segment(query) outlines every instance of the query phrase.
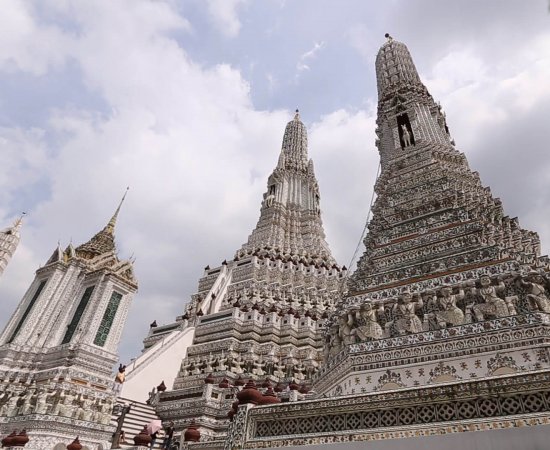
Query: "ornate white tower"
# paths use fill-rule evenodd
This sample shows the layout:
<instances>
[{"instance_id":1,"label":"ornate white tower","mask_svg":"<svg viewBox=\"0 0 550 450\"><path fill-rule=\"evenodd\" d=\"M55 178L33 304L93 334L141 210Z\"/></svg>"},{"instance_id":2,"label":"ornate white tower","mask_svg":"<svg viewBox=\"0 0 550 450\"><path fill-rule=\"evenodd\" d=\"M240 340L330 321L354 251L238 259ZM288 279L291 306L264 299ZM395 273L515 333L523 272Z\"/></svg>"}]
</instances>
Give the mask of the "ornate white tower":
<instances>
[{"instance_id":1,"label":"ornate white tower","mask_svg":"<svg viewBox=\"0 0 550 450\"><path fill-rule=\"evenodd\" d=\"M20 241L20 230L22 222L22 216L15 221L13 226L4 229L0 231L0 277L15 252Z\"/></svg>"},{"instance_id":2,"label":"ornate white tower","mask_svg":"<svg viewBox=\"0 0 550 450\"><path fill-rule=\"evenodd\" d=\"M226 385L243 383L242 378L255 378L283 389L296 380L305 390L322 362L323 325L331 312L346 272L337 265L326 242L321 219L319 189L312 162L307 155L307 131L297 111L293 119L287 124L277 165L268 179L266 191L263 195L258 223L246 242L236 253L233 259L213 268L207 267L184 314L171 324L157 326L154 322L146 339L144 353L128 367L123 396L143 401L147 393L139 390L145 384L147 390L163 381L172 389L152 400L160 417L175 422L176 429L182 430L193 417L200 426L204 438L221 445L229 422L227 415L233 401L232 396Z\"/></svg>"},{"instance_id":3,"label":"ornate white tower","mask_svg":"<svg viewBox=\"0 0 550 450\"><path fill-rule=\"evenodd\" d=\"M58 443L66 443L78 434L90 449L108 443L112 432L109 422L113 398L112 385L112 369L118 358L117 349L133 295L138 287L133 272L133 261L119 259L116 254L114 239L115 224L121 205L105 227L87 242L75 248L70 244L64 251L58 246L44 266L36 271L35 278L0 336L0 391L5 393L0 399L0 429L3 433L26 427L36 448L50 449Z\"/></svg>"}]
</instances>

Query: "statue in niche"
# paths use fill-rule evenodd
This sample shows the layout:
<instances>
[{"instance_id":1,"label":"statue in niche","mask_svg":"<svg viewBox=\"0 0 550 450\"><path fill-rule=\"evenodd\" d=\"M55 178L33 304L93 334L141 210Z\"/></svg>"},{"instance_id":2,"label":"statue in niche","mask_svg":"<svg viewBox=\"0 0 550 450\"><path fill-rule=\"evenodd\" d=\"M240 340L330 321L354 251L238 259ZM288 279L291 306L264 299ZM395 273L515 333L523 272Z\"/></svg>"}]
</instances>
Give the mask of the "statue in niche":
<instances>
[{"instance_id":1,"label":"statue in niche","mask_svg":"<svg viewBox=\"0 0 550 450\"><path fill-rule=\"evenodd\" d=\"M477 322L494 318L498 318L516 314L515 308L512 302L508 302L498 296L498 292L504 291L505 287L504 283L500 280L497 286L493 286L490 277L485 275L480 278L481 287L475 291L482 297L484 302L474 305L473 310Z\"/></svg>"},{"instance_id":2,"label":"statue in niche","mask_svg":"<svg viewBox=\"0 0 550 450\"><path fill-rule=\"evenodd\" d=\"M218 359L216 369L218 371L223 371L227 370L227 366L226 363L228 362L228 358L226 357L225 356L223 350L220 358Z\"/></svg>"},{"instance_id":3,"label":"statue in niche","mask_svg":"<svg viewBox=\"0 0 550 450\"><path fill-rule=\"evenodd\" d=\"M52 415L58 415L60 414L60 410L64 401L65 395L63 390L59 388L57 392L54 396L54 405L52 409Z\"/></svg>"},{"instance_id":4,"label":"statue in niche","mask_svg":"<svg viewBox=\"0 0 550 450\"><path fill-rule=\"evenodd\" d=\"M328 359L329 356L333 356L339 353L342 347L342 340L340 336L339 330L339 326L336 324L330 328L329 333L327 337L327 344L325 347L326 351L325 355L325 359Z\"/></svg>"},{"instance_id":5,"label":"statue in niche","mask_svg":"<svg viewBox=\"0 0 550 450\"><path fill-rule=\"evenodd\" d=\"M104 424L109 424L111 420L111 415L113 403L108 399L104 399L102 402L100 410L101 418L101 423Z\"/></svg>"},{"instance_id":6,"label":"statue in niche","mask_svg":"<svg viewBox=\"0 0 550 450\"><path fill-rule=\"evenodd\" d=\"M306 371L306 367L301 362L298 364L293 366L293 377L297 380L304 380L305 378L304 372Z\"/></svg>"},{"instance_id":7,"label":"statue in niche","mask_svg":"<svg viewBox=\"0 0 550 450\"><path fill-rule=\"evenodd\" d=\"M397 334L402 335L408 333L417 333L423 331L422 327L422 323L420 319L416 314L416 310L422 308L423 304L422 298L415 302L413 302L412 295L410 292L404 292L399 298L397 303L395 303L392 309L394 321L391 325Z\"/></svg>"},{"instance_id":8,"label":"statue in niche","mask_svg":"<svg viewBox=\"0 0 550 450\"><path fill-rule=\"evenodd\" d=\"M355 309L352 313L355 327L352 330L352 334L356 337L358 341L364 341L383 338L383 330L378 321L378 315L384 313L384 308L382 304L378 309L374 308L372 302L368 301L362 304L359 309Z\"/></svg>"},{"instance_id":9,"label":"statue in niche","mask_svg":"<svg viewBox=\"0 0 550 450\"><path fill-rule=\"evenodd\" d=\"M73 405L76 396L74 391L70 390L65 394L62 404L60 406L60 415L67 417L72 417L75 409Z\"/></svg>"},{"instance_id":10,"label":"statue in niche","mask_svg":"<svg viewBox=\"0 0 550 450\"><path fill-rule=\"evenodd\" d=\"M460 288L458 294L452 294L452 286L443 286L440 291L440 296L436 298L437 308L435 315L438 328L445 328L448 326L456 326L464 323L464 313L457 305L457 301L464 299L464 292L462 288Z\"/></svg>"},{"instance_id":11,"label":"statue in niche","mask_svg":"<svg viewBox=\"0 0 550 450\"><path fill-rule=\"evenodd\" d=\"M545 290L545 281L541 274L537 272L532 272L527 277L527 281L520 279L520 284L527 289L527 298L532 309L539 311L546 313L550 313L550 301L547 296Z\"/></svg>"},{"instance_id":12,"label":"statue in niche","mask_svg":"<svg viewBox=\"0 0 550 450\"><path fill-rule=\"evenodd\" d=\"M48 407L47 399L48 397L48 391L45 389L39 389L34 410L34 413L39 414L46 414Z\"/></svg>"},{"instance_id":13,"label":"statue in niche","mask_svg":"<svg viewBox=\"0 0 550 450\"><path fill-rule=\"evenodd\" d=\"M190 375L191 364L188 360L187 362L182 363L181 368L181 372L182 376L186 376Z\"/></svg>"},{"instance_id":14,"label":"statue in niche","mask_svg":"<svg viewBox=\"0 0 550 450\"><path fill-rule=\"evenodd\" d=\"M285 375L286 367L282 361L278 361L275 365L274 375L280 378L283 378Z\"/></svg>"},{"instance_id":15,"label":"statue in niche","mask_svg":"<svg viewBox=\"0 0 550 450\"><path fill-rule=\"evenodd\" d=\"M266 364L264 361L260 359L261 360L254 360L252 364L253 366L252 373L258 376L260 376L265 375L264 366L265 368Z\"/></svg>"},{"instance_id":16,"label":"statue in niche","mask_svg":"<svg viewBox=\"0 0 550 450\"><path fill-rule=\"evenodd\" d=\"M91 421L90 420L92 416L92 408L93 400L89 397L87 396L82 399L82 404L80 413L79 418L80 420L89 421Z\"/></svg>"},{"instance_id":17,"label":"statue in niche","mask_svg":"<svg viewBox=\"0 0 550 450\"><path fill-rule=\"evenodd\" d=\"M20 406L18 411L18 415L24 415L29 414L32 410L32 406L31 406L33 398L35 395L35 389L32 387L28 389L27 390L22 400L22 402Z\"/></svg>"},{"instance_id":18,"label":"statue in niche","mask_svg":"<svg viewBox=\"0 0 550 450\"><path fill-rule=\"evenodd\" d=\"M233 372L237 374L242 374L244 371L242 367L244 362L242 356L241 358L241 354L239 353L236 358L233 359L232 363L234 367L232 371Z\"/></svg>"},{"instance_id":19,"label":"statue in niche","mask_svg":"<svg viewBox=\"0 0 550 450\"><path fill-rule=\"evenodd\" d=\"M402 126L401 124L402 132L402 136L405 149L406 148L412 145L411 136L405 124L403 124Z\"/></svg>"},{"instance_id":20,"label":"statue in niche","mask_svg":"<svg viewBox=\"0 0 550 450\"><path fill-rule=\"evenodd\" d=\"M275 199L275 195L270 193L270 194L267 195L265 201L265 206L268 208L272 207Z\"/></svg>"},{"instance_id":21,"label":"statue in niche","mask_svg":"<svg viewBox=\"0 0 550 450\"><path fill-rule=\"evenodd\" d=\"M4 404L0 410L0 416L5 417L11 416L15 415L17 408L17 403L19 399L19 393L15 392L11 394L8 394L9 396Z\"/></svg>"},{"instance_id":22,"label":"statue in niche","mask_svg":"<svg viewBox=\"0 0 550 450\"><path fill-rule=\"evenodd\" d=\"M215 361L215 360L211 353L210 353L208 358L205 362L205 370L204 368L205 373L211 373L213 370L213 365Z\"/></svg>"},{"instance_id":23,"label":"statue in niche","mask_svg":"<svg viewBox=\"0 0 550 450\"><path fill-rule=\"evenodd\" d=\"M343 315L338 318L338 333L341 341L345 345L351 344L355 342L355 337L352 331L353 318L350 313L346 315Z\"/></svg>"},{"instance_id":24,"label":"statue in niche","mask_svg":"<svg viewBox=\"0 0 550 450\"><path fill-rule=\"evenodd\" d=\"M192 362L191 373L194 375L200 375L202 372L200 368L201 363L200 360L196 360Z\"/></svg>"}]
</instances>

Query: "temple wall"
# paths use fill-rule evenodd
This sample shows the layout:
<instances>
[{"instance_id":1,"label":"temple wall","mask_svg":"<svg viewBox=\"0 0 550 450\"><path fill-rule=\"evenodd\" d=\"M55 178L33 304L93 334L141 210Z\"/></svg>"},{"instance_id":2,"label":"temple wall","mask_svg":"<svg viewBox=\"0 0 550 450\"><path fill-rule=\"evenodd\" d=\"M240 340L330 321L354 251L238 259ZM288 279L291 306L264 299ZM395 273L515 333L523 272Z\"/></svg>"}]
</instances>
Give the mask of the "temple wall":
<instances>
[{"instance_id":1,"label":"temple wall","mask_svg":"<svg viewBox=\"0 0 550 450\"><path fill-rule=\"evenodd\" d=\"M329 444L285 447L285 450L362 450L366 449L373 450L477 450L541 450L549 448L548 438L550 431L550 426L535 426L477 432L456 433L437 436L420 437L404 439L397 439L370 441L363 441L344 443L333 443Z\"/></svg>"}]
</instances>

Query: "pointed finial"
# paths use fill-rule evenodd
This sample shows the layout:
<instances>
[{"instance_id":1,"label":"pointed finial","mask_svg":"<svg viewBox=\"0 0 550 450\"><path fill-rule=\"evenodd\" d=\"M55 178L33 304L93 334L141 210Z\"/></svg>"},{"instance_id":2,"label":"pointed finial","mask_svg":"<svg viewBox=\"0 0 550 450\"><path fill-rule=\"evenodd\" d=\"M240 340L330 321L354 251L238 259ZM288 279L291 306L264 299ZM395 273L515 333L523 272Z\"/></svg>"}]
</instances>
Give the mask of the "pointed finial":
<instances>
[{"instance_id":1,"label":"pointed finial","mask_svg":"<svg viewBox=\"0 0 550 450\"><path fill-rule=\"evenodd\" d=\"M129 189L129 187L127 187L125 192L115 212L106 227L106 230L113 235L115 227L117 218L122 205L125 199Z\"/></svg>"},{"instance_id":2,"label":"pointed finial","mask_svg":"<svg viewBox=\"0 0 550 450\"><path fill-rule=\"evenodd\" d=\"M295 111L295 115L294 119L297 120L301 119L300 118L299 111L298 107Z\"/></svg>"},{"instance_id":3,"label":"pointed finial","mask_svg":"<svg viewBox=\"0 0 550 450\"><path fill-rule=\"evenodd\" d=\"M385 37L388 41L389 42L393 40L392 36L388 33L387 34L386 32Z\"/></svg>"},{"instance_id":4,"label":"pointed finial","mask_svg":"<svg viewBox=\"0 0 550 450\"><path fill-rule=\"evenodd\" d=\"M23 217L28 213L24 212L21 212L21 214L19 218L17 218L14 224L15 229L16 228L20 228L22 223Z\"/></svg>"}]
</instances>

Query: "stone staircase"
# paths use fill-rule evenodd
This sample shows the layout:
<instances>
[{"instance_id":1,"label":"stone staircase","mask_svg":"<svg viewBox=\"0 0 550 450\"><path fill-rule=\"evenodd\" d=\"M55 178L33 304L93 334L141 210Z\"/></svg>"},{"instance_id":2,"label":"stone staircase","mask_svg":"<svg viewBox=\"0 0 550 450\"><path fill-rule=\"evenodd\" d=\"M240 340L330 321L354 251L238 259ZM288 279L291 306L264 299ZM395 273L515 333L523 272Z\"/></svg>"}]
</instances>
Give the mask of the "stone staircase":
<instances>
[{"instance_id":1,"label":"stone staircase","mask_svg":"<svg viewBox=\"0 0 550 450\"><path fill-rule=\"evenodd\" d=\"M126 415L122 429L125 433L125 443L121 443L121 448L126 448L134 445L133 438L142 430L144 425L146 425L152 421L159 419L153 407L142 402L133 401L125 398L119 397L116 402L126 405L132 404L130 412ZM164 436L162 429L158 434L154 449L161 449ZM113 415L111 419L111 424L117 427L117 420L118 416Z\"/></svg>"}]
</instances>

